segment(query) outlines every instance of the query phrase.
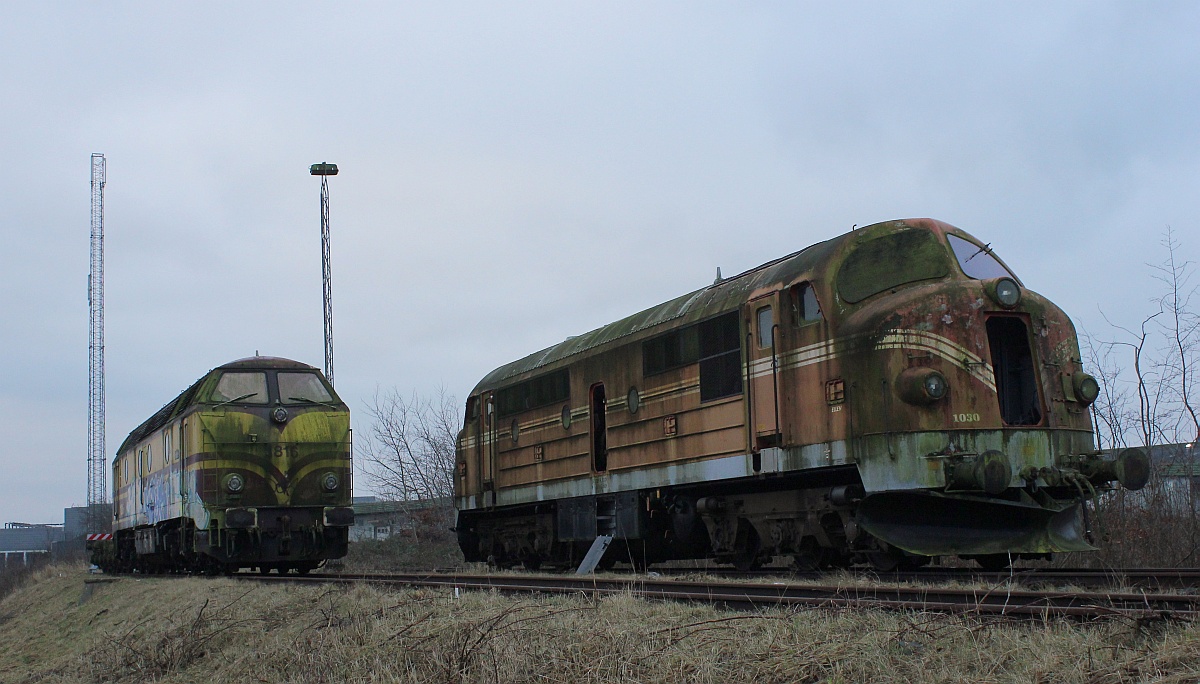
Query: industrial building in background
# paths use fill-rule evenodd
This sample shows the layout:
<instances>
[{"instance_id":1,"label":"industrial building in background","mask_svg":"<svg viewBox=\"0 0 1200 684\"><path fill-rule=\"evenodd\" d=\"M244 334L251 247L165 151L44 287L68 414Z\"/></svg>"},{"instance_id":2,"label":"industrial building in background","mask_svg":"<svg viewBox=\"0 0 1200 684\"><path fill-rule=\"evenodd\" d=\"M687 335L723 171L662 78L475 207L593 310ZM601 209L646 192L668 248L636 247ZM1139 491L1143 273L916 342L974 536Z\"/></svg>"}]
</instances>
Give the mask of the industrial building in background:
<instances>
[{"instance_id":1,"label":"industrial building in background","mask_svg":"<svg viewBox=\"0 0 1200 684\"><path fill-rule=\"evenodd\" d=\"M330 242L328 177L339 174L336 164L322 162L310 166L310 174L321 178L320 204L321 210L321 240L323 284L324 339L325 359L324 373L330 384L334 385L334 366L331 285Z\"/></svg>"},{"instance_id":2,"label":"industrial building in background","mask_svg":"<svg viewBox=\"0 0 1200 684\"><path fill-rule=\"evenodd\" d=\"M107 510L106 477L107 468L105 430L104 354L104 279L103 270L104 238L103 218L104 214L104 188L106 181L106 161L103 154L93 153L91 157L91 249L88 294L90 314L88 444L87 533L105 533L112 526Z\"/></svg>"}]
</instances>

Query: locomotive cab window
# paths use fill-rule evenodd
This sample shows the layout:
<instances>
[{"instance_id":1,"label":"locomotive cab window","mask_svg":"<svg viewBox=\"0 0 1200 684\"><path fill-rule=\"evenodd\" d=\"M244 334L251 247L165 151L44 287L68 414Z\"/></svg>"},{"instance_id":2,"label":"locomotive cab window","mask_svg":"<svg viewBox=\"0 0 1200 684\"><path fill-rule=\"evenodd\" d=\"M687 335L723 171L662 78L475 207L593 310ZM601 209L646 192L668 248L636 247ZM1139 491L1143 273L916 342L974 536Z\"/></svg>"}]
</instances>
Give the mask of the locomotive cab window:
<instances>
[{"instance_id":1,"label":"locomotive cab window","mask_svg":"<svg viewBox=\"0 0 1200 684\"><path fill-rule=\"evenodd\" d=\"M838 290L845 301L854 304L874 295L911 283L944 277L950 272L945 248L930 231L908 229L867 240L856 246L841 265L836 278Z\"/></svg>"},{"instance_id":2,"label":"locomotive cab window","mask_svg":"<svg viewBox=\"0 0 1200 684\"><path fill-rule=\"evenodd\" d=\"M758 309L756 314L758 347L761 349L773 348L773 312L771 306L766 306Z\"/></svg>"},{"instance_id":3,"label":"locomotive cab window","mask_svg":"<svg viewBox=\"0 0 1200 684\"><path fill-rule=\"evenodd\" d=\"M806 282L791 287L789 295L793 327L797 327L820 321L822 317L821 309L814 289L810 283Z\"/></svg>"},{"instance_id":4,"label":"locomotive cab window","mask_svg":"<svg viewBox=\"0 0 1200 684\"><path fill-rule=\"evenodd\" d=\"M988 245L981 246L952 234L947 234L948 241L964 274L971 278L978 279L988 279L1002 277L1008 277L1018 280L1011 272L994 254Z\"/></svg>"},{"instance_id":5,"label":"locomotive cab window","mask_svg":"<svg viewBox=\"0 0 1200 684\"><path fill-rule=\"evenodd\" d=\"M268 399L266 376L264 372L227 372L222 375L210 397L211 402L240 402L258 404L267 403Z\"/></svg>"},{"instance_id":6,"label":"locomotive cab window","mask_svg":"<svg viewBox=\"0 0 1200 684\"><path fill-rule=\"evenodd\" d=\"M332 401L332 397L318 376L314 373L279 372L277 376L278 387L280 396L285 403L327 403Z\"/></svg>"}]
</instances>

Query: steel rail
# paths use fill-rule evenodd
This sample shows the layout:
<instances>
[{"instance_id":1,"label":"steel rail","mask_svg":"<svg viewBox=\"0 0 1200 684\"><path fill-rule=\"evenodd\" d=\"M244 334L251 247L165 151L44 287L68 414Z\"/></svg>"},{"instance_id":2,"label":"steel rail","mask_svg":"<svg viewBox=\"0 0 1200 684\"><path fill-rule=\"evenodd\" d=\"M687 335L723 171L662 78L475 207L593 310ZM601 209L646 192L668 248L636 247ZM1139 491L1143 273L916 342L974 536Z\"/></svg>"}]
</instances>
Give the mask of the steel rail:
<instances>
[{"instance_id":1,"label":"steel rail","mask_svg":"<svg viewBox=\"0 0 1200 684\"><path fill-rule=\"evenodd\" d=\"M1100 569L1078 568L1017 568L1001 571L986 571L978 568L962 567L933 567L885 572L864 568L853 568L830 571L801 571L784 567L744 571L739 571L726 567L700 567L696 568L656 568L655 572L667 577L698 575L736 579L763 581L811 580L820 582L842 573L867 581L940 583L958 581L980 582L994 584L1009 582L1030 586L1045 585L1097 588L1102 587L1114 587L1156 589L1200 588L1200 568L1120 568ZM458 568L444 568L431 571L441 573L463 572Z\"/></svg>"},{"instance_id":2,"label":"steel rail","mask_svg":"<svg viewBox=\"0 0 1200 684\"><path fill-rule=\"evenodd\" d=\"M1191 588L1200 587L1200 569L1123 569L1015 568L1009 571L985 571L969 568L935 568L884 573L864 572L860 576L887 581L916 582L980 581L994 583L1009 581L1025 585L1046 585L1086 587L1135 587L1148 589ZM791 577L818 580L824 576L820 573L793 573Z\"/></svg>"},{"instance_id":3,"label":"steel rail","mask_svg":"<svg viewBox=\"0 0 1200 684\"><path fill-rule=\"evenodd\" d=\"M435 587L515 593L581 594L593 597L626 593L649 599L702 602L742 609L759 609L772 606L910 610L1037 618L1118 616L1137 619L1169 618L1193 620L1200 616L1200 596L1156 593L1110 592L1093 593L1017 590L1005 587L988 589L921 586L875 586L807 585L784 582L752 583L678 581L662 578L600 577L422 573L377 575L364 574L270 575L238 574L234 578L262 582L318 583L366 583L395 586Z\"/></svg>"}]
</instances>

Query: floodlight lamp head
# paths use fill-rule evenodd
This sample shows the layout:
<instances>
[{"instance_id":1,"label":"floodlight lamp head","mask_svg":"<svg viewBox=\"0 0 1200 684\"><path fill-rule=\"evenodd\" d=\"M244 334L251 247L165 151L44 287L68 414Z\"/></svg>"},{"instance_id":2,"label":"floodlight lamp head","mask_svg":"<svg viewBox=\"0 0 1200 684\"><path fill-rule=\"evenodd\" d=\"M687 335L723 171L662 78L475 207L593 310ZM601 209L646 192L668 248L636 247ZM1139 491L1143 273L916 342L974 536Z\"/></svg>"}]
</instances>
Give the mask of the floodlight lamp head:
<instances>
[{"instance_id":1,"label":"floodlight lamp head","mask_svg":"<svg viewBox=\"0 0 1200 684\"><path fill-rule=\"evenodd\" d=\"M319 176L332 176L338 174L338 169L336 164L322 162L311 165L310 170L310 175Z\"/></svg>"}]
</instances>

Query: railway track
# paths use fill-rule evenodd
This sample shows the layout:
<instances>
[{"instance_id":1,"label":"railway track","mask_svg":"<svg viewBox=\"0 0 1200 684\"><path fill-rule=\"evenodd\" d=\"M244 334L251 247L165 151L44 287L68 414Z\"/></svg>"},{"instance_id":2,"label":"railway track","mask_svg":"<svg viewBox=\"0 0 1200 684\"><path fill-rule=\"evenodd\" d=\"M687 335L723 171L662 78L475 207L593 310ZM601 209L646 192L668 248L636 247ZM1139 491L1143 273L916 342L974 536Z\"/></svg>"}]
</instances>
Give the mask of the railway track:
<instances>
[{"instance_id":1,"label":"railway track","mask_svg":"<svg viewBox=\"0 0 1200 684\"><path fill-rule=\"evenodd\" d=\"M1129 588L1161 590L1168 589L1200 589L1200 568L1174 569L1149 568L1119 569L1023 568L995 572L969 568L926 568L918 570L882 573L866 570L852 572L855 577L890 582L942 583L955 581L984 583L994 585L1008 581L1028 586L1088 587ZM763 570L753 574L715 571L718 575L726 577L783 577L818 581L828 578L828 573L816 572L791 572L787 570Z\"/></svg>"},{"instance_id":2,"label":"railway track","mask_svg":"<svg viewBox=\"0 0 1200 684\"><path fill-rule=\"evenodd\" d=\"M783 581L763 582L684 581L660 577L634 576L621 577L514 574L421 573L376 575L362 574L269 575L234 574L235 579L274 583L366 583L403 587L440 587L467 590L501 591L507 593L575 594L597 597L628 592L646 599L710 603L731 608L754 610L769 607L816 607L858 609L892 609L1035 618L1074 617L1078 618L1123 617L1133 619L1176 619L1193 620L1200 616L1200 596L1180 593L1106 592L1014 589L1009 585L992 588L952 588L920 585L856 586L825 584L800 584Z\"/></svg>"}]
</instances>

